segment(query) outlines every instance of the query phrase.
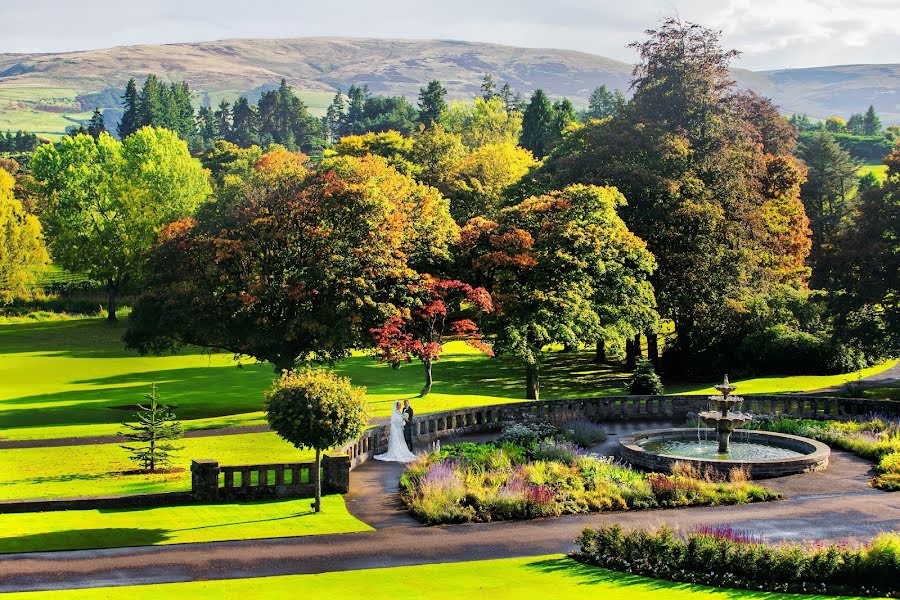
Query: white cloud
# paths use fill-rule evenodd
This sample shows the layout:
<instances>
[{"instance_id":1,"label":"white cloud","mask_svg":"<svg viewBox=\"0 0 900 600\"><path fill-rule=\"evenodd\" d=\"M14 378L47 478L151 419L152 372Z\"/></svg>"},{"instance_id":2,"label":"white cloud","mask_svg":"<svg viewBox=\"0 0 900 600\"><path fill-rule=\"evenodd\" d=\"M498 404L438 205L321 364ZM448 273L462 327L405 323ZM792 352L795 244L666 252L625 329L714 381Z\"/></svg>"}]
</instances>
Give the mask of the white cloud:
<instances>
[{"instance_id":1,"label":"white cloud","mask_svg":"<svg viewBox=\"0 0 900 600\"><path fill-rule=\"evenodd\" d=\"M465 39L537 47L571 48L629 61L635 58L627 43L643 38L643 31L672 15L722 30L725 44L743 51L738 67L765 69L857 62L900 62L900 44L894 31L900 19L899 0L651 0L553 0L344 0L326 3L319 0L79 0L37 0L30 2L0 0L0 21L4 32L0 42L0 51L59 51L129 44L208 40L232 37L355 36Z\"/></svg>"}]
</instances>

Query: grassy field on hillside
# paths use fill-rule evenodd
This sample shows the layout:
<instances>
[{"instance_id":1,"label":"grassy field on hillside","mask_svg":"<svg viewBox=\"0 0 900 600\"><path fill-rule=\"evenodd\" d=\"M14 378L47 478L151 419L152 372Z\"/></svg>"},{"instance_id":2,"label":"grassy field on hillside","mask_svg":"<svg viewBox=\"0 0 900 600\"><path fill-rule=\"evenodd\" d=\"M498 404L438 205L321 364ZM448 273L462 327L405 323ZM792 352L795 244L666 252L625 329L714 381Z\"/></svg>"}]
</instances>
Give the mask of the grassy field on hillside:
<instances>
[{"instance_id":1,"label":"grassy field on hillside","mask_svg":"<svg viewBox=\"0 0 900 600\"><path fill-rule=\"evenodd\" d=\"M145 356L124 349L121 339L125 323L111 324L100 318L37 322L0 323L0 439L38 439L116 434L122 422L133 419L135 405L142 401L150 383L156 383L163 402L170 404L189 430L263 423L264 392L274 377L272 366L247 360L236 362L231 354L208 353L196 348L177 355ZM367 388L367 396L374 417L388 416L393 401L410 398L419 414L476 405L518 401L524 399L524 376L522 366L514 362L487 358L459 342L454 342L434 368L434 391L425 398L416 397L422 385L422 366L415 362L396 370L360 353L337 364L335 370ZM548 353L542 372L542 396L549 399L626 393L629 375L609 366L593 365L591 351ZM831 376L767 377L737 382L740 393L772 393L813 390L857 379L855 374ZM670 393L711 393L708 385L671 385ZM864 376L888 368L888 364L863 371Z\"/></svg>"},{"instance_id":2,"label":"grassy field on hillside","mask_svg":"<svg viewBox=\"0 0 900 600\"><path fill-rule=\"evenodd\" d=\"M311 510L310 499L267 501L236 504L192 505L153 508L85 510L14 514L0 514L0 553L41 552L176 544L238 540L278 538L371 531L371 527L349 514L341 495L329 495L322 498L322 512L317 514Z\"/></svg>"},{"instance_id":3,"label":"grassy field on hillside","mask_svg":"<svg viewBox=\"0 0 900 600\"><path fill-rule=\"evenodd\" d=\"M300 596L305 599L386 598L453 600L460 598L482 598L527 600L599 598L638 600L685 600L699 598L718 600L756 599L761 600L822 599L826 596L776 594L705 587L640 577L581 564L565 556L546 556L476 561L300 575L75 590L9 594L8 600L94 600L102 598L127 597L132 600L193 599L267 598Z\"/></svg>"}]
</instances>

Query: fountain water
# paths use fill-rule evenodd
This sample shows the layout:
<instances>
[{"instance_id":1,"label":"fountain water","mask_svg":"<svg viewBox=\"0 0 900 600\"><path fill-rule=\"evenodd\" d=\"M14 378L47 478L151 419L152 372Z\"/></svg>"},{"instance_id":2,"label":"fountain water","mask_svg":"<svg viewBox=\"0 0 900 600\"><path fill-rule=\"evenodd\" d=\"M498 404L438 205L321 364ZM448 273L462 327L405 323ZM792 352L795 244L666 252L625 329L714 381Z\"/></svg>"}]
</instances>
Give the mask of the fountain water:
<instances>
[{"instance_id":1,"label":"fountain water","mask_svg":"<svg viewBox=\"0 0 900 600\"><path fill-rule=\"evenodd\" d=\"M726 374L722 384L714 386L720 395L709 396L709 409L698 412L697 429L678 428L643 431L619 437L619 456L631 464L651 470L670 470L678 463L688 463L698 468L715 470L727 476L733 468L746 469L752 478L769 477L819 470L828 467L829 447L819 442L798 436L745 429L740 429L752 419L751 414L740 411L744 398L732 395L736 387L730 383ZM732 434L739 429L743 435L732 443ZM716 442L707 438L708 433L716 433Z\"/></svg>"},{"instance_id":2,"label":"fountain water","mask_svg":"<svg viewBox=\"0 0 900 600\"><path fill-rule=\"evenodd\" d=\"M715 430L718 436L718 450L720 454L729 454L731 435L735 430L751 420L751 414L731 410L741 407L744 398L730 395L737 387L730 384L726 373L723 383L715 386L715 389L721 393L715 396L709 396L710 403L714 410L702 411L698 413L698 421Z\"/></svg>"}]
</instances>

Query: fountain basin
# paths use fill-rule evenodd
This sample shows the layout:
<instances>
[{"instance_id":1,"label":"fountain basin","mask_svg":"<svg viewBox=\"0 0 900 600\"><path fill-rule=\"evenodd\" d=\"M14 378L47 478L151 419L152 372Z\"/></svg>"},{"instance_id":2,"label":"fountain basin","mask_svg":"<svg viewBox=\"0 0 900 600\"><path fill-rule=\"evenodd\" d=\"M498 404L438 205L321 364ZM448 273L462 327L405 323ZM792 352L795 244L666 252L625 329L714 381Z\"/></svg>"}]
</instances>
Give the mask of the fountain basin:
<instances>
[{"instance_id":1,"label":"fountain basin","mask_svg":"<svg viewBox=\"0 0 900 600\"><path fill-rule=\"evenodd\" d=\"M718 458L717 433L714 429L677 428L644 431L622 437L619 441L619 453L621 458L634 466L658 472L670 472L675 462L686 462L700 469L712 469L725 476L733 467L745 468L754 480L822 470L827 467L831 449L825 444L806 438L786 434L748 430L741 430L733 434L732 445L740 446L737 456L731 453L727 459ZM698 430L701 440L709 440L702 444L698 444Z\"/></svg>"}]
</instances>

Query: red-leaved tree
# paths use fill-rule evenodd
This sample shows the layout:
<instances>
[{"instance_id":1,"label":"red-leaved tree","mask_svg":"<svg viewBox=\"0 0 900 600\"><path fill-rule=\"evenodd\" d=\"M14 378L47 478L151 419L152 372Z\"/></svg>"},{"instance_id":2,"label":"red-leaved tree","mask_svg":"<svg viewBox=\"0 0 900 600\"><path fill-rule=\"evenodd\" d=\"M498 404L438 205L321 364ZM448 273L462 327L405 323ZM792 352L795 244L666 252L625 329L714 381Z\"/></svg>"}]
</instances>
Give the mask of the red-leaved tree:
<instances>
[{"instance_id":1,"label":"red-leaved tree","mask_svg":"<svg viewBox=\"0 0 900 600\"><path fill-rule=\"evenodd\" d=\"M490 295L484 288L472 286L457 280L445 280L426 277L423 282L412 287L409 292L414 300L412 307L388 318L381 327L371 329L380 361L389 363L396 369L404 362L410 363L414 357L422 361L425 369L425 384L420 395L425 396L430 392L432 385L432 365L440 356L447 336L461 337L466 343L489 356L493 356L492 348L483 340L477 323L466 316L467 312L488 313L493 311L493 305Z\"/></svg>"}]
</instances>

